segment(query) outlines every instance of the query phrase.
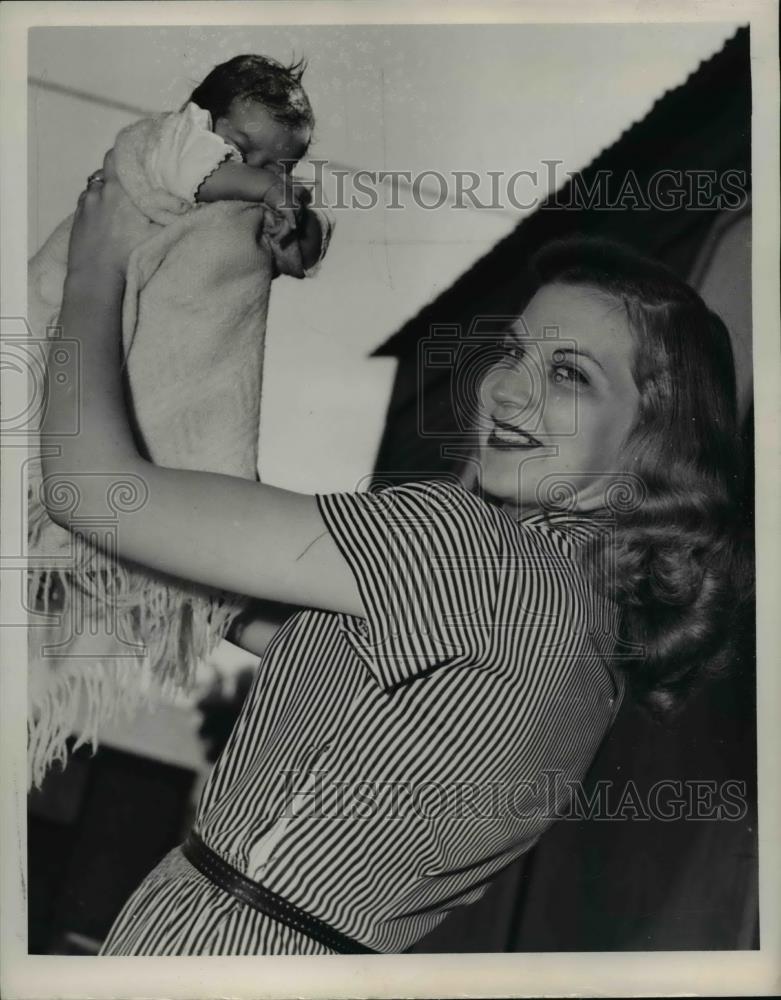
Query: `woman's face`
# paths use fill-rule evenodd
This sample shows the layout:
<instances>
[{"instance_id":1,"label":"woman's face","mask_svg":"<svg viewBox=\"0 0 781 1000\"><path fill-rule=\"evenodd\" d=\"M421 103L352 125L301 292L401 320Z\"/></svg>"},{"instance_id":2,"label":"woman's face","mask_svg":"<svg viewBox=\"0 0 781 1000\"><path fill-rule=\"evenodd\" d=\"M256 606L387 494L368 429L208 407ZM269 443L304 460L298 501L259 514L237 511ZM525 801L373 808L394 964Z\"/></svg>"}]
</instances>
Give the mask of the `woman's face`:
<instances>
[{"instance_id":1,"label":"woman's face","mask_svg":"<svg viewBox=\"0 0 781 1000\"><path fill-rule=\"evenodd\" d=\"M620 449L634 423L638 410L639 394L632 375L633 337L624 306L592 288L553 284L539 289L507 336L504 347L506 356L489 370L480 388L479 437L479 472L483 489L516 510L540 507L541 498L555 494L554 484L566 483L582 509L603 505L605 485L620 471Z\"/></svg>"}]
</instances>

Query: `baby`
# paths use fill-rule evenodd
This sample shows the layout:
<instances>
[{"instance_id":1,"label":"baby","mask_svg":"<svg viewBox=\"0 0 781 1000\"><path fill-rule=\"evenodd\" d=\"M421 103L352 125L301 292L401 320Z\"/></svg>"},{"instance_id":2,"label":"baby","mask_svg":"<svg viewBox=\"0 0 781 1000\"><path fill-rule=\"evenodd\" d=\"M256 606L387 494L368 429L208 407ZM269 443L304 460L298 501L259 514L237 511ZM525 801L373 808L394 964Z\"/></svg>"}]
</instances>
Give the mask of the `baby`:
<instances>
[{"instance_id":1,"label":"baby","mask_svg":"<svg viewBox=\"0 0 781 1000\"><path fill-rule=\"evenodd\" d=\"M269 58L243 54L215 68L195 90L182 110L138 121L120 132L107 159L132 202L153 222L149 237L133 253L127 273L122 319L125 373L140 447L158 464L256 479L263 351L271 281L281 273L301 278L315 272L328 247L333 225L327 213L312 208L309 190L294 181L291 171L309 147L315 119L301 82L302 63L286 67ZM30 627L30 779L38 784L52 760L66 760L66 742L75 729L95 746L99 729L119 707L132 708L157 686L188 685L198 660L209 654L243 606L237 597L206 591L123 563L101 564L93 547L51 522L41 501L40 462L32 463L29 479L30 608L41 615ZM58 320L72 217L64 221L30 262L28 313L33 332L43 339Z\"/></svg>"},{"instance_id":2,"label":"baby","mask_svg":"<svg viewBox=\"0 0 781 1000\"><path fill-rule=\"evenodd\" d=\"M301 62L285 68L273 60L253 55L239 56L215 68L195 90L181 112L169 116L148 161L148 176L155 186L181 198L187 204L232 200L262 203L274 210L293 230L277 236L275 251L297 244L304 273L309 272L325 253L332 227L329 215L308 208L311 197L307 188L292 181L292 170L309 148L314 122L312 108L300 82L303 69ZM290 253L276 263L290 263Z\"/></svg>"}]
</instances>

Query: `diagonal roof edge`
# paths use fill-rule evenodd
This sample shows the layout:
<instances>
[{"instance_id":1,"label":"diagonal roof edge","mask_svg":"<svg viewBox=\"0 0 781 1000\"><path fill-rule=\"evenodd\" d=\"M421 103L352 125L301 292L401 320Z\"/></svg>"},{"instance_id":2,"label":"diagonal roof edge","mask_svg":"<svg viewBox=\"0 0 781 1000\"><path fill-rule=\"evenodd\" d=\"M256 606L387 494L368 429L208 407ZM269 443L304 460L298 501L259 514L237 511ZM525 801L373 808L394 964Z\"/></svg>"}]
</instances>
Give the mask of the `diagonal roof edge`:
<instances>
[{"instance_id":1,"label":"diagonal roof edge","mask_svg":"<svg viewBox=\"0 0 781 1000\"><path fill-rule=\"evenodd\" d=\"M697 91L709 93L713 76L722 75L730 62L741 62L744 50L743 46L748 44L749 27L740 27L726 40L721 48L699 63L685 78L682 82L664 91L653 103L647 113L627 126L614 141L597 153L587 165L577 172L596 171L605 159L614 157L630 143L634 144L643 132L658 127L658 120L674 111L678 112L681 100L686 96L693 105Z\"/></svg>"},{"instance_id":2,"label":"diagonal roof edge","mask_svg":"<svg viewBox=\"0 0 781 1000\"><path fill-rule=\"evenodd\" d=\"M609 163L614 166L623 160L636 161L638 148L664 129L664 121L688 115L694 125L697 111L705 100L711 105L714 101L714 88L734 80L736 73L743 75L748 67L749 26L740 26L719 50L704 60L679 84L666 90L654 103L645 115L625 128L614 141L595 156L588 165L572 176L594 176ZM433 312L442 301L460 285L481 271L519 241L520 234L525 233L539 218L540 213L573 184L570 176L566 183L539 205L535 211L521 220L518 225L459 276L451 286L426 305L372 352L371 357L397 356L399 349L412 330L419 327L429 312Z\"/></svg>"}]
</instances>

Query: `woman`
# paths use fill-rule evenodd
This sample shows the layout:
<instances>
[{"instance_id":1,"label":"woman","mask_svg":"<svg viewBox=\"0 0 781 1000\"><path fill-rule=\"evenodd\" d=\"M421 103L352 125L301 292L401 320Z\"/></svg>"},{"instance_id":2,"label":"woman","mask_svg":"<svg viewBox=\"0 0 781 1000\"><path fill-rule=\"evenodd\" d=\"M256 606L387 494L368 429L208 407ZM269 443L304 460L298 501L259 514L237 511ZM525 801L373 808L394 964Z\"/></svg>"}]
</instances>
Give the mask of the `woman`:
<instances>
[{"instance_id":1,"label":"woman","mask_svg":"<svg viewBox=\"0 0 781 1000\"><path fill-rule=\"evenodd\" d=\"M118 331L125 262L146 228L109 175L82 194L73 232L61 325L82 343L81 435L60 438L73 390L53 384L44 430L61 448L45 469L50 516L69 527L69 514L57 505L58 487L78 475L80 516L100 509L106 477L143 484L143 503L118 516L116 543L120 557L199 583L308 608L289 619L270 645L233 733L205 788L192 836L158 865L127 903L104 947L104 955L401 952L433 928L454 907L478 900L493 876L535 843L589 767L627 688L654 710L671 709L696 682L724 664L740 564L734 517L739 468L731 352L726 331L692 291L663 268L618 248L585 242L551 246L535 260L536 290L481 383L475 492L447 479L391 486L378 493L307 496L223 476L155 467L139 456L129 427L121 389Z\"/></svg>"}]
</instances>

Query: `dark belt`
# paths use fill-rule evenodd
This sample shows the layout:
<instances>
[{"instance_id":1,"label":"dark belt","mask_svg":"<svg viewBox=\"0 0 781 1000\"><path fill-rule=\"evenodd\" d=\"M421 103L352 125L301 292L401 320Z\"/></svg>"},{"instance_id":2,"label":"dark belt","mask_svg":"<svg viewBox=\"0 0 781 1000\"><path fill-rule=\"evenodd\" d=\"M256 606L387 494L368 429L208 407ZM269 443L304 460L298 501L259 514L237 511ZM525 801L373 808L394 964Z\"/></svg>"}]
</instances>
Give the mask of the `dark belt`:
<instances>
[{"instance_id":1,"label":"dark belt","mask_svg":"<svg viewBox=\"0 0 781 1000\"><path fill-rule=\"evenodd\" d=\"M248 878L208 847L193 830L181 848L183 853L190 863L215 885L241 902L285 925L304 934L339 953L350 954L376 954L378 953L345 935L319 919L287 901L283 897Z\"/></svg>"}]
</instances>

